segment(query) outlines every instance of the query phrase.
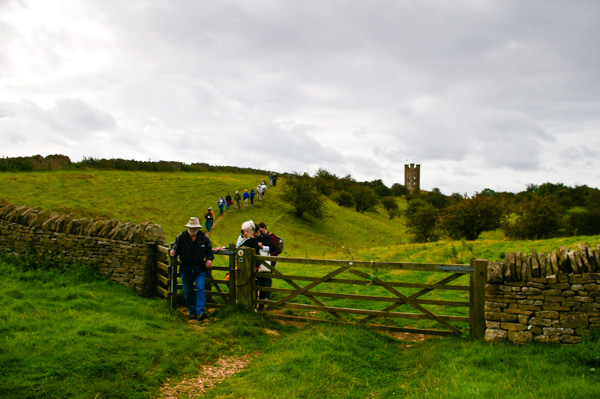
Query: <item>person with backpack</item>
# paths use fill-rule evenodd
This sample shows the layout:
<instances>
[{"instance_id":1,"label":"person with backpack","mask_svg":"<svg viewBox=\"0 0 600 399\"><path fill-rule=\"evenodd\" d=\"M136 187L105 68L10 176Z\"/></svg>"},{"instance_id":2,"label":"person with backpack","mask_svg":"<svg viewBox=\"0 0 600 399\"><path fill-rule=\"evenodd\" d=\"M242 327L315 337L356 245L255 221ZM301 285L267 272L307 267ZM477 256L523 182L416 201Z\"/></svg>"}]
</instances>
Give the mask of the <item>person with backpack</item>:
<instances>
[{"instance_id":1,"label":"person with backpack","mask_svg":"<svg viewBox=\"0 0 600 399\"><path fill-rule=\"evenodd\" d=\"M208 210L204 216L205 224L205 226L207 233L210 233L211 231L214 219L214 214L212 210L212 207L209 207Z\"/></svg>"},{"instance_id":2,"label":"person with backpack","mask_svg":"<svg viewBox=\"0 0 600 399\"><path fill-rule=\"evenodd\" d=\"M257 238L259 249L260 247L259 254L263 256L273 256L273 254L277 254L276 244L267 230L265 222L259 222L255 236ZM265 277L257 277L256 284L259 287L272 287L272 279ZM272 292L268 291L264 291L260 290L258 295L258 299L265 300L270 300ZM267 273L271 271L265 266L261 265L258 269L259 273ZM264 309L264 304L259 304L258 307L259 311ZM274 262L266 261L270 266L274 266Z\"/></svg>"},{"instance_id":3,"label":"person with backpack","mask_svg":"<svg viewBox=\"0 0 600 399\"><path fill-rule=\"evenodd\" d=\"M250 201L251 205L254 204L254 198L256 194L253 188L250 191L249 195L250 197Z\"/></svg>"}]
</instances>

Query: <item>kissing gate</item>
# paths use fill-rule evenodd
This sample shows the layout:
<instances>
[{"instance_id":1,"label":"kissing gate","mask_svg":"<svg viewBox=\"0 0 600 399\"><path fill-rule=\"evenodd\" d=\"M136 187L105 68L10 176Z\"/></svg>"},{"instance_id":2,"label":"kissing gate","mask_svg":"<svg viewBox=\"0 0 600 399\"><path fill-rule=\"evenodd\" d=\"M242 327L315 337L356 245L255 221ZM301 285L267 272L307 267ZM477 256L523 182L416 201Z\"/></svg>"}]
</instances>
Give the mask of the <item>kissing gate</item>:
<instances>
[{"instance_id":1,"label":"kissing gate","mask_svg":"<svg viewBox=\"0 0 600 399\"><path fill-rule=\"evenodd\" d=\"M236 304L246 309L253 310L260 304L264 305L264 312L275 318L307 322L323 322L356 325L396 332L449 336L462 336L469 333L472 338L483 338L485 333L484 305L488 260L472 259L470 265L460 264L434 264L378 262L262 256L256 255L253 249L245 247L235 249L231 244L229 249L214 254L228 257L228 266L214 266L206 277L207 308L221 308ZM172 309L177 307L178 299L182 299L182 286L178 283L177 262L168 256L169 247L159 246L157 292L170 300ZM272 278L273 283L271 288L256 286L256 277ZM260 290L272 293L270 300L259 300L257 294ZM260 273L255 271L257 261L266 266L272 272ZM226 281L224 272L230 273ZM275 267L270 262L277 262Z\"/></svg>"}]
</instances>

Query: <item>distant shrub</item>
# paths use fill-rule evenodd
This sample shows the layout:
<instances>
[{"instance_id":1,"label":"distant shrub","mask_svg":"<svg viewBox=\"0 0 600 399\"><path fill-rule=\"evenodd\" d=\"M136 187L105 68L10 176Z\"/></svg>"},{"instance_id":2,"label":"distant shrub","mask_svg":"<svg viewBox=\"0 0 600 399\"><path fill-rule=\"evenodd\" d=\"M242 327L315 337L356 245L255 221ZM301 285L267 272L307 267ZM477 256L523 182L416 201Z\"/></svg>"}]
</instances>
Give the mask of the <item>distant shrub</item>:
<instances>
[{"instance_id":1,"label":"distant shrub","mask_svg":"<svg viewBox=\"0 0 600 399\"><path fill-rule=\"evenodd\" d=\"M370 187L362 185L356 185L351 191L353 197L355 202L355 208L357 212L363 213L366 211L374 209L379 203L378 197L374 190Z\"/></svg>"},{"instance_id":2,"label":"distant shrub","mask_svg":"<svg viewBox=\"0 0 600 399\"><path fill-rule=\"evenodd\" d=\"M348 208L351 208L355 206L355 202L353 197L349 192L345 191L341 191L336 194L334 198L334 201L340 206Z\"/></svg>"},{"instance_id":3,"label":"distant shrub","mask_svg":"<svg viewBox=\"0 0 600 399\"><path fill-rule=\"evenodd\" d=\"M486 231L495 230L500 226L505 213L501 203L497 201L493 198L485 195L477 195L470 198L466 198L446 208L441 219L441 225L443 229L447 231L452 238L457 239L475 240L481 232Z\"/></svg>"},{"instance_id":4,"label":"distant shrub","mask_svg":"<svg viewBox=\"0 0 600 399\"><path fill-rule=\"evenodd\" d=\"M381 199L381 202L385 210L389 212L390 211L399 210L399 208L397 202L391 197L385 197Z\"/></svg>"},{"instance_id":5,"label":"distant shrub","mask_svg":"<svg viewBox=\"0 0 600 399\"><path fill-rule=\"evenodd\" d=\"M439 237L438 230L439 210L425 200L416 200L410 201L406 213L406 226L413 242L429 242L436 241Z\"/></svg>"},{"instance_id":6,"label":"distant shrub","mask_svg":"<svg viewBox=\"0 0 600 399\"><path fill-rule=\"evenodd\" d=\"M600 234L600 209L594 209L596 210L582 212L573 214L569 217L568 222L570 229L574 235L595 235Z\"/></svg>"},{"instance_id":7,"label":"distant shrub","mask_svg":"<svg viewBox=\"0 0 600 399\"><path fill-rule=\"evenodd\" d=\"M392 183L391 189L394 196L402 196L408 194L408 189L403 185L398 183L394 183L393 185Z\"/></svg>"},{"instance_id":8,"label":"distant shrub","mask_svg":"<svg viewBox=\"0 0 600 399\"><path fill-rule=\"evenodd\" d=\"M316 189L313 178L306 173L302 174L294 173L286 179L286 182L283 187L283 198L289 202L295 209L295 217L303 217L305 213L318 218L322 218L324 214L325 201L321 195Z\"/></svg>"},{"instance_id":9,"label":"distant shrub","mask_svg":"<svg viewBox=\"0 0 600 399\"><path fill-rule=\"evenodd\" d=\"M559 205L544 197L540 197L535 195L530 195L528 199L521 203L517 211L517 218L512 222L504 224L504 228L507 236L514 239L542 239L556 237L565 235L565 224L560 207Z\"/></svg>"}]
</instances>

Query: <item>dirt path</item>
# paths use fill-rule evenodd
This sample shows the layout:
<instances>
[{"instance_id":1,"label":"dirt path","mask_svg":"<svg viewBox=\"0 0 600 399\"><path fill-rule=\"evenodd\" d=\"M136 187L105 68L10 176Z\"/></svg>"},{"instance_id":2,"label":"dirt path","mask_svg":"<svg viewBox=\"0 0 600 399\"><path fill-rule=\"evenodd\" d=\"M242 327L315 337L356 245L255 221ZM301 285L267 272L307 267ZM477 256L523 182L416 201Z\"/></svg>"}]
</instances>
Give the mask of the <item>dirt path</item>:
<instances>
[{"instance_id":1,"label":"dirt path","mask_svg":"<svg viewBox=\"0 0 600 399\"><path fill-rule=\"evenodd\" d=\"M161 389L161 396L158 398L165 399L192 398L199 397L209 390L212 389L227 378L244 369L254 358L258 356L258 352L240 357L222 357L213 365L206 365L202 366L197 376L173 383L169 380Z\"/></svg>"}]
</instances>

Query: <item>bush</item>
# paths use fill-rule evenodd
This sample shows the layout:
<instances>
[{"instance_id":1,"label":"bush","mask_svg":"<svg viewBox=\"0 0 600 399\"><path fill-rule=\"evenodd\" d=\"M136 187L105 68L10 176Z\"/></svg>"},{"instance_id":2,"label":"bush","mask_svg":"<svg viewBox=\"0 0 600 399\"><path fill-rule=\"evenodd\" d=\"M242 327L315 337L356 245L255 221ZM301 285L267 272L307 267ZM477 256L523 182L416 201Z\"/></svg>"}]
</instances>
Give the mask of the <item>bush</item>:
<instances>
[{"instance_id":1,"label":"bush","mask_svg":"<svg viewBox=\"0 0 600 399\"><path fill-rule=\"evenodd\" d=\"M374 209L378 205L379 201L377 196L374 190L370 187L361 185L357 185L352 189L352 193L355 203L355 208L357 212L363 213L366 211Z\"/></svg>"},{"instance_id":2,"label":"bush","mask_svg":"<svg viewBox=\"0 0 600 399\"><path fill-rule=\"evenodd\" d=\"M426 201L420 200L414 200L409 202L406 212L406 222L407 228L413 242L427 242L436 241L439 237L438 230L439 210Z\"/></svg>"},{"instance_id":3,"label":"bush","mask_svg":"<svg viewBox=\"0 0 600 399\"><path fill-rule=\"evenodd\" d=\"M335 188L335 184L338 178L333 174L324 169L319 169L315 174L314 178L317 190L322 194L329 197L334 192Z\"/></svg>"},{"instance_id":4,"label":"bush","mask_svg":"<svg viewBox=\"0 0 600 399\"><path fill-rule=\"evenodd\" d=\"M481 232L486 231L494 230L500 227L503 218L505 214L500 202L491 197L484 195L477 195L471 198L466 198L452 205L445 209L445 213L441 220L442 228L447 231L453 239L460 239L475 240Z\"/></svg>"},{"instance_id":5,"label":"bush","mask_svg":"<svg viewBox=\"0 0 600 399\"><path fill-rule=\"evenodd\" d=\"M385 210L389 212L390 211L399 210L399 208L397 202L391 197L385 197L381 199L381 202Z\"/></svg>"},{"instance_id":6,"label":"bush","mask_svg":"<svg viewBox=\"0 0 600 399\"><path fill-rule=\"evenodd\" d=\"M325 203L321 195L317 190L314 183L314 179L306 173L302 174L294 173L287 178L283 188L283 198L289 202L295 209L295 216L302 218L304 214L308 214L318 218L322 218L324 214L324 209Z\"/></svg>"},{"instance_id":7,"label":"bush","mask_svg":"<svg viewBox=\"0 0 600 399\"><path fill-rule=\"evenodd\" d=\"M403 185L398 183L394 183L393 185L392 183L391 189L394 196L402 196L408 194L408 192L407 188Z\"/></svg>"},{"instance_id":8,"label":"bush","mask_svg":"<svg viewBox=\"0 0 600 399\"><path fill-rule=\"evenodd\" d=\"M346 208L351 208L355 206L355 202L353 197L349 192L345 191L341 191L336 194L334 200L339 206L348 207Z\"/></svg>"},{"instance_id":9,"label":"bush","mask_svg":"<svg viewBox=\"0 0 600 399\"><path fill-rule=\"evenodd\" d=\"M520 204L517 214L518 215L514 222L505 224L505 231L507 236L514 239L543 239L565 235L565 225L559 205L544 197L540 197L535 195L530 195L528 199Z\"/></svg>"},{"instance_id":10,"label":"bush","mask_svg":"<svg viewBox=\"0 0 600 399\"><path fill-rule=\"evenodd\" d=\"M568 222L573 235L596 235L600 234L600 210L598 209L591 211L587 211L571 215Z\"/></svg>"}]
</instances>

